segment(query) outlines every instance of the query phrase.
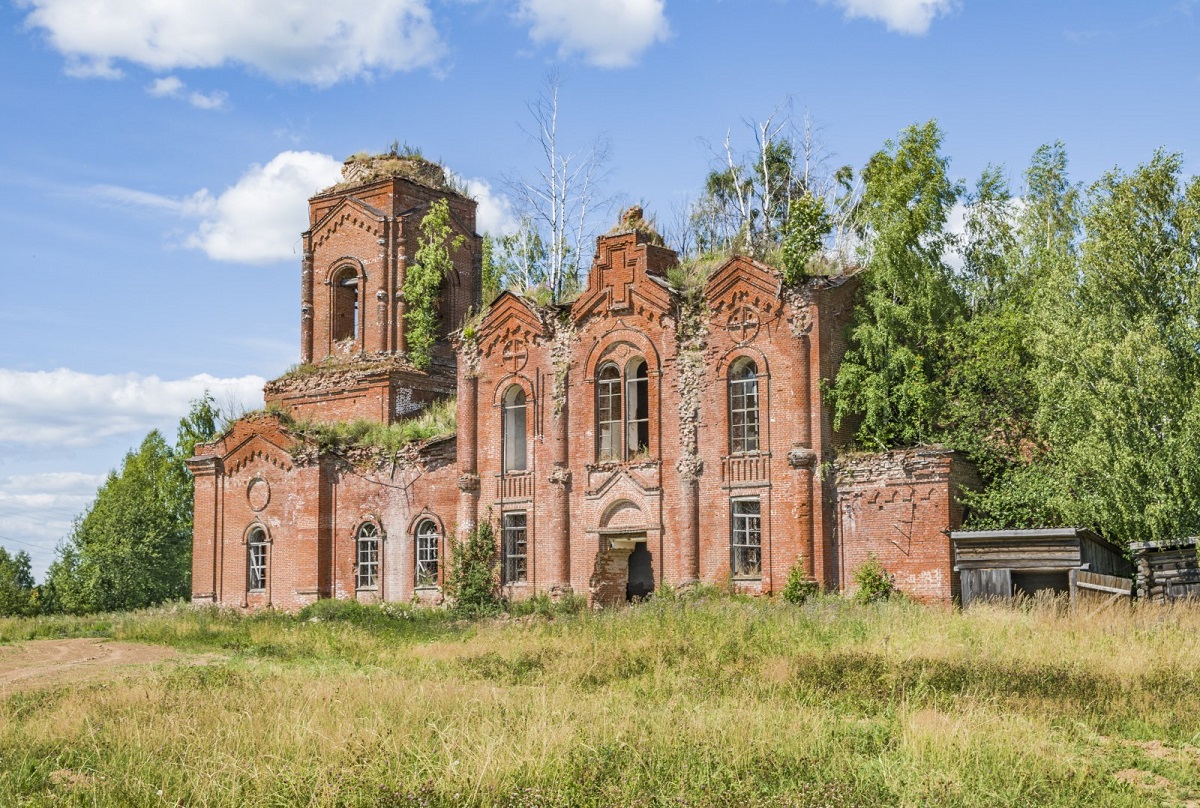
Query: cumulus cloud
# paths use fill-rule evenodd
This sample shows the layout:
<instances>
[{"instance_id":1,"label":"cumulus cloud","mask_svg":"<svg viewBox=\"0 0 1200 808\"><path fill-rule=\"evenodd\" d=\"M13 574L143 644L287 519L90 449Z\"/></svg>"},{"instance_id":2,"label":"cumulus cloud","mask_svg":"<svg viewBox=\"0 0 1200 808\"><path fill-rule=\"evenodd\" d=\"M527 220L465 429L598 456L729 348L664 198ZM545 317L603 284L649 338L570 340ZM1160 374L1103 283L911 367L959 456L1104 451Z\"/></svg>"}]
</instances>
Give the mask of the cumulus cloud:
<instances>
[{"instance_id":1,"label":"cumulus cloud","mask_svg":"<svg viewBox=\"0 0 1200 808\"><path fill-rule=\"evenodd\" d=\"M934 18L947 14L957 6L957 0L831 0L842 9L848 18L864 18L883 22L889 30L910 35L922 35L927 32Z\"/></svg>"},{"instance_id":2,"label":"cumulus cloud","mask_svg":"<svg viewBox=\"0 0 1200 808\"><path fill-rule=\"evenodd\" d=\"M476 229L480 233L487 233L496 236L506 235L515 232L520 226L513 209L510 199L504 194L493 190L489 182L482 179L460 179L469 195L477 201Z\"/></svg>"},{"instance_id":3,"label":"cumulus cloud","mask_svg":"<svg viewBox=\"0 0 1200 808\"><path fill-rule=\"evenodd\" d=\"M665 0L590 0L586 3L575 0L520 0L518 17L530 25L530 37L538 44L557 43L560 58L579 53L591 64L602 67L625 67L633 64L646 49L669 36L669 26L665 14Z\"/></svg>"},{"instance_id":4,"label":"cumulus cloud","mask_svg":"<svg viewBox=\"0 0 1200 808\"><path fill-rule=\"evenodd\" d=\"M277 80L296 81L325 86L364 75L435 66L445 51L427 0L300 0L266 5L242 0L174 0L162 3L138 3L125 0L17 0L18 5L30 10L24 21L27 27L43 31L51 45L67 59L67 73L76 76L119 78L121 61L160 71L242 64Z\"/></svg>"},{"instance_id":5,"label":"cumulus cloud","mask_svg":"<svg viewBox=\"0 0 1200 808\"><path fill-rule=\"evenodd\" d=\"M183 218L198 221L196 228L184 241L184 246L201 250L214 260L260 264L293 258L297 253L300 233L306 229L308 221L307 199L315 192L340 180L342 163L329 155L304 151L284 151L264 165L252 165L234 185L217 195L204 188L186 197L172 197L124 187L106 185L94 186L89 190L94 197L112 203L150 208L170 212Z\"/></svg>"},{"instance_id":6,"label":"cumulus cloud","mask_svg":"<svg viewBox=\"0 0 1200 808\"><path fill-rule=\"evenodd\" d=\"M146 89L147 93L153 97L181 99L200 109L209 110L215 110L225 108L228 97L226 92L220 91L204 93L198 91L184 92L185 83L175 75L155 79Z\"/></svg>"},{"instance_id":7,"label":"cumulus cloud","mask_svg":"<svg viewBox=\"0 0 1200 808\"><path fill-rule=\"evenodd\" d=\"M223 378L202 374L179 380L168 380L135 374L89 374L66 369L33 372L0 369L0 447L15 448L45 446L81 448L95 445L117 436L139 437L153 428L160 428L171 441L180 418L187 413L190 403L208 390L218 402L236 411L261 406L261 389L265 380L258 376Z\"/></svg>"},{"instance_id":8,"label":"cumulus cloud","mask_svg":"<svg viewBox=\"0 0 1200 808\"><path fill-rule=\"evenodd\" d=\"M234 185L214 198L205 189L183 202L182 212L199 214L202 219L198 228L187 240L187 246L200 249L215 260L249 263L267 263L290 258L297 254L299 235L307 227L308 197L318 190L339 181L342 163L328 155L311 152L285 151L263 166L253 165Z\"/></svg>"}]
</instances>

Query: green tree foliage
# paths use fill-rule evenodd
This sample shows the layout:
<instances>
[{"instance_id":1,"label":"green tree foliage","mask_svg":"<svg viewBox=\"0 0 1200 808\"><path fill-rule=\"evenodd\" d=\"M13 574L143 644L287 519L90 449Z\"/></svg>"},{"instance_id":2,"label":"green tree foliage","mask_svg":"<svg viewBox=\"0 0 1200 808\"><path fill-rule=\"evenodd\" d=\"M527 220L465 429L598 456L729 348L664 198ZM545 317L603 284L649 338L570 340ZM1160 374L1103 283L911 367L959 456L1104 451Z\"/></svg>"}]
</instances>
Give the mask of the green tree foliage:
<instances>
[{"instance_id":1,"label":"green tree foliage","mask_svg":"<svg viewBox=\"0 0 1200 808\"><path fill-rule=\"evenodd\" d=\"M947 243L946 220L960 190L947 176L947 159L940 153L942 134L934 121L909 128L870 159L864 171L865 187L859 210L859 226L868 238L861 304L856 309L849 335L849 348L829 396L838 426L850 418L861 418L856 437L865 445L879 447L930 442L938 437L946 391L948 332L962 315L963 307L943 258Z\"/></svg>"},{"instance_id":2,"label":"green tree foliage","mask_svg":"<svg viewBox=\"0 0 1200 808\"><path fill-rule=\"evenodd\" d=\"M404 280L403 291L407 307L405 315L405 330L409 359L416 368L428 369L432 356L432 349L438 337L440 322L438 307L443 280L453 269L452 250L460 248L464 240L462 236L453 236L448 203L443 197L432 202L420 225L421 233L413 264L408 267Z\"/></svg>"},{"instance_id":3,"label":"green tree foliage","mask_svg":"<svg viewBox=\"0 0 1200 808\"><path fill-rule=\"evenodd\" d=\"M810 260L819 253L832 227L832 221L826 210L825 200L807 191L790 202L787 220L784 226L781 244L781 260L785 284L795 284L807 277Z\"/></svg>"},{"instance_id":4,"label":"green tree foliage","mask_svg":"<svg viewBox=\"0 0 1200 808\"><path fill-rule=\"evenodd\" d=\"M1180 156L1161 152L1129 175L1114 169L1089 188L1083 220L1084 239L1069 295L1058 297L1040 335L1040 388L1038 417L1050 448L1050 460L1060 479L1053 493L1057 510L1070 522L1096 528L1124 541L1170 539L1200 531L1200 314L1200 180L1182 181Z\"/></svg>"},{"instance_id":5,"label":"green tree foliage","mask_svg":"<svg viewBox=\"0 0 1200 808\"><path fill-rule=\"evenodd\" d=\"M40 601L31 570L31 559L26 551L19 551L14 555L10 555L6 549L0 547L0 616L27 616L35 614L40 610Z\"/></svg>"},{"instance_id":6,"label":"green tree foliage","mask_svg":"<svg viewBox=\"0 0 1200 808\"><path fill-rule=\"evenodd\" d=\"M157 430L148 434L138 449L127 453L118 471L111 472L88 510L76 520L75 526L48 572L45 590L48 609L77 613L139 608L190 594L193 501L193 481L183 462L192 455L195 445L215 436L220 412L207 392L180 423L177 446L171 447Z\"/></svg>"},{"instance_id":7,"label":"green tree foliage","mask_svg":"<svg viewBox=\"0 0 1200 808\"><path fill-rule=\"evenodd\" d=\"M451 536L451 556L445 580L446 593L454 600L455 609L475 614L487 614L499 611L500 601L498 596L499 574L496 538L490 518L483 520L463 539Z\"/></svg>"}]
</instances>

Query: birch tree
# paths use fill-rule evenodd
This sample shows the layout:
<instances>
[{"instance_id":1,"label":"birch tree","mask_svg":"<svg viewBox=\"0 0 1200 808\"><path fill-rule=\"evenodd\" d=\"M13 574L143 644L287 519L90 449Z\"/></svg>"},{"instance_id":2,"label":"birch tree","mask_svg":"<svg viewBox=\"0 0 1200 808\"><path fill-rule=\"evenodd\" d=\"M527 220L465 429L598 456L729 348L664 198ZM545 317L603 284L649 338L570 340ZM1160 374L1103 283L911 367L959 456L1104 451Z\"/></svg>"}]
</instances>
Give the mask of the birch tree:
<instances>
[{"instance_id":1,"label":"birch tree","mask_svg":"<svg viewBox=\"0 0 1200 808\"><path fill-rule=\"evenodd\" d=\"M526 105L531 119L530 128L521 127L541 153L540 164L533 179L511 178L506 180L546 251L544 278L529 278L547 287L556 301L580 285L584 257L591 252L589 243L593 230L593 217L603 202L598 195L599 187L606 174L610 147L603 137L598 138L583 152L572 151L561 142L559 101L561 82L557 76L550 76L540 98Z\"/></svg>"}]
</instances>

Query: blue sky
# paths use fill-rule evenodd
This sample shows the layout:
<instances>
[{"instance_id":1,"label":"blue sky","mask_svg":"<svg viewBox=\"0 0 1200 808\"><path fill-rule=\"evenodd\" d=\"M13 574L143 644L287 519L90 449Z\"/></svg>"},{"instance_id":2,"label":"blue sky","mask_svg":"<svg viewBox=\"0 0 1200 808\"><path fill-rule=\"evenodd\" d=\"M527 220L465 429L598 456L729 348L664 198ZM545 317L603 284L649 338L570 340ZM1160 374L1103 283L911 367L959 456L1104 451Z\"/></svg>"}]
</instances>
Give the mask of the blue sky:
<instances>
[{"instance_id":1,"label":"blue sky","mask_svg":"<svg viewBox=\"0 0 1200 808\"><path fill-rule=\"evenodd\" d=\"M696 192L727 130L741 149L752 143L746 125L789 103L794 117L812 116L835 163L859 166L903 127L935 117L942 124L953 176L971 180L989 163L1004 164L1019 194L1021 172L1037 145L1060 138L1067 146L1074 178L1088 184L1114 165L1132 169L1160 147L1184 153L1187 173L1196 173L1200 114L1200 2L985 2L981 0L339 0L295 0L287 5L243 0L178 0L165 4L96 0L0 0L0 215L7 241L0 255L0 546L30 551L38 579L108 470L153 427L171 435L189 400L208 387L229 407L256 407L262 382L298 360L298 252L307 195L335 180L339 161L358 150L382 151L394 140L418 146L465 178L481 201L481 224L497 231L510 226L515 215L503 178L533 175L539 154L520 128L549 71L561 75L562 141L580 150L601 134L612 144L606 190L619 202L639 201L662 220Z\"/></svg>"}]
</instances>

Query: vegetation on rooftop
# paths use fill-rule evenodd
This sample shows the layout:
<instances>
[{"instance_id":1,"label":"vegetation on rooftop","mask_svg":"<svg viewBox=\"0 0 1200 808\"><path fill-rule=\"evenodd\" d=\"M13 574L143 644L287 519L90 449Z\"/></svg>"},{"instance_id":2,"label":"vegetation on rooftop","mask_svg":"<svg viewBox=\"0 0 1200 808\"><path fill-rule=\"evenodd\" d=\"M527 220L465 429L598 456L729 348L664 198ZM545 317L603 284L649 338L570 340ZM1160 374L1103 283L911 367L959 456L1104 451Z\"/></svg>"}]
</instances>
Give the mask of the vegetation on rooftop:
<instances>
[{"instance_id":1,"label":"vegetation on rooftop","mask_svg":"<svg viewBox=\"0 0 1200 808\"><path fill-rule=\"evenodd\" d=\"M388 455L395 455L411 445L454 434L456 430L456 398L436 401L414 416L388 424L362 419L347 422L323 423L312 421L290 421L287 429L300 441L299 448L314 447L323 452L342 452L353 449L370 449Z\"/></svg>"}]
</instances>

